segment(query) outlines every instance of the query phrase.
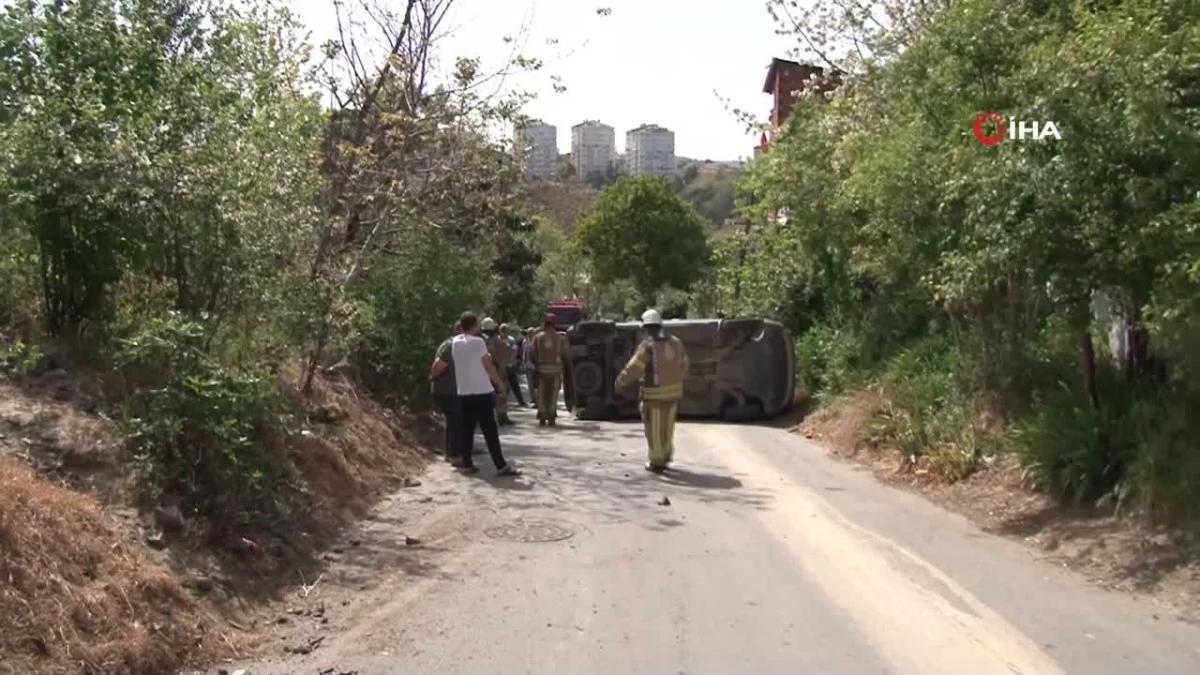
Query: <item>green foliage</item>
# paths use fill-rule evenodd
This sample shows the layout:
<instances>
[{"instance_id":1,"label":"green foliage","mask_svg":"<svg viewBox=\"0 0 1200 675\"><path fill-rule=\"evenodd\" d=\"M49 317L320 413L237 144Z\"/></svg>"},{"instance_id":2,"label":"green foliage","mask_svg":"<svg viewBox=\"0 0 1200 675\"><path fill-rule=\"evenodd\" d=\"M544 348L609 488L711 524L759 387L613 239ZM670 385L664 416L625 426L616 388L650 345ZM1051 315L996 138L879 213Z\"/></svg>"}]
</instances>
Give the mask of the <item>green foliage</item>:
<instances>
[{"instance_id":1,"label":"green foliage","mask_svg":"<svg viewBox=\"0 0 1200 675\"><path fill-rule=\"evenodd\" d=\"M871 431L876 440L885 440L909 457L926 457L941 475L951 478L963 478L974 470L983 449L982 435L976 428L977 409L970 391L963 386L961 355L949 340L936 336L920 340L888 359L874 385L883 396L886 405L871 422Z\"/></svg>"},{"instance_id":2,"label":"green foliage","mask_svg":"<svg viewBox=\"0 0 1200 675\"><path fill-rule=\"evenodd\" d=\"M221 8L207 15L199 5L119 7L84 1L62 4L24 3L7 8L0 22L12 63L21 64L0 83L8 123L0 143L7 172L2 196L12 222L29 229L37 245L46 323L57 334L87 321L103 322L114 317L113 287L133 272L152 275L170 285L174 306L193 315L258 301L257 284L284 271L301 249L304 228L318 185L315 149L321 120L316 99L302 90L313 81L304 64L306 54L291 17L268 6Z\"/></svg>"},{"instance_id":3,"label":"green foliage","mask_svg":"<svg viewBox=\"0 0 1200 675\"><path fill-rule=\"evenodd\" d=\"M428 362L459 312L472 307L516 319L536 315L540 247L529 220L511 147L491 131L518 118L527 94L489 95L480 84L516 69L536 72L542 63L519 53L492 74L479 59L450 56L451 72L441 78L434 43L449 4L420 0L409 13L344 18L345 6L335 7L347 31L315 57L296 18L275 0L108 3L80 0L52 3L37 0L0 8L0 237L0 329L5 367L20 370L36 361L37 322L59 341L82 345L90 355L117 356L129 384L124 418L152 497L170 491L221 525L226 512L271 496L272 477L287 470L288 455L269 441L291 422L278 406L276 377L304 358L301 390L308 394L320 368L345 360L358 363L371 388L398 404L424 403ZM405 36L386 68L364 60L357 46L384 36Z\"/></svg>"},{"instance_id":4,"label":"green foliage","mask_svg":"<svg viewBox=\"0 0 1200 675\"><path fill-rule=\"evenodd\" d=\"M673 178L673 185L677 192L689 203L716 229L721 228L735 211L735 184L739 173L737 169L728 166L716 165L711 161L699 162L692 161L687 163ZM705 168L705 172L700 171L701 165Z\"/></svg>"},{"instance_id":5,"label":"green foliage","mask_svg":"<svg viewBox=\"0 0 1200 675\"><path fill-rule=\"evenodd\" d=\"M710 262L707 228L693 209L676 195L667 181L660 177L637 177L622 179L603 190L592 209L582 218L575 231L573 245L579 255L588 259L596 280L602 283L626 280L632 283L646 304L653 302L656 291L666 286L687 290L702 277Z\"/></svg>"},{"instance_id":6,"label":"green foliage","mask_svg":"<svg viewBox=\"0 0 1200 675\"><path fill-rule=\"evenodd\" d=\"M514 321L524 324L532 321L541 313L539 309L544 301L537 293L537 271L544 258L539 248L535 224L531 221L514 218L509 230L504 234L493 268L496 277L495 288L489 308L495 319L502 322Z\"/></svg>"},{"instance_id":7,"label":"green foliage","mask_svg":"<svg viewBox=\"0 0 1200 675\"><path fill-rule=\"evenodd\" d=\"M134 382L149 376L154 386L142 386L125 400L123 420L153 499L166 492L180 497L182 507L209 516L228 516L261 496L272 475L272 463L263 442L264 431L278 405L274 380L266 373L227 370L203 352L208 336L204 326L175 312L149 321L140 332L119 342L118 364Z\"/></svg>"},{"instance_id":8,"label":"green foliage","mask_svg":"<svg viewBox=\"0 0 1200 675\"><path fill-rule=\"evenodd\" d=\"M861 382L862 378L860 361L861 339L852 331L821 324L801 334L796 342L797 383L808 391L823 397L839 395Z\"/></svg>"},{"instance_id":9,"label":"green foliage","mask_svg":"<svg viewBox=\"0 0 1200 675\"><path fill-rule=\"evenodd\" d=\"M42 353L40 346L36 344L28 344L23 340L18 338L8 342L0 343L0 367L20 375L26 375L33 371L41 359Z\"/></svg>"},{"instance_id":10,"label":"green foliage","mask_svg":"<svg viewBox=\"0 0 1200 675\"><path fill-rule=\"evenodd\" d=\"M463 311L484 306L483 280L472 259L435 234L429 233L413 239L402 254L386 259L371 271L358 290L356 321L363 355L369 365L367 379L381 391L418 405L429 404L427 376L430 363L439 344L451 335L452 325Z\"/></svg>"},{"instance_id":11,"label":"green foliage","mask_svg":"<svg viewBox=\"0 0 1200 675\"><path fill-rule=\"evenodd\" d=\"M571 160L570 153L563 153L558 155L556 166L556 177L561 181L566 181L576 177L576 170Z\"/></svg>"},{"instance_id":12,"label":"green foliage","mask_svg":"<svg viewBox=\"0 0 1200 675\"><path fill-rule=\"evenodd\" d=\"M713 310L778 317L798 334L799 377L820 395L872 381L890 403L874 425L880 439L936 462L950 475L963 475L996 440L977 423L985 409L1015 429L1010 440L1043 488L1069 498L1107 498L1175 514L1200 505L1200 485L1181 443L1193 426L1185 420L1200 330L1195 320L1200 250L1200 119L1193 113L1200 100L1200 29L1194 3L1144 0L1095 4L1059 1L1025 4L973 0L963 3L907 8L904 31L861 20L861 10L829 4L795 19L810 47L835 56L846 83L829 97L803 94L767 152L749 164L738 182L738 220L749 227L716 246L716 273L695 292ZM989 110L1020 120L1055 121L1063 139L979 145L970 132L974 115ZM1102 293L1131 330L1133 348L1114 366L1105 348L1113 322L1092 305ZM1087 334L1096 338L1096 402L1082 385L1091 367L1080 345Z\"/></svg>"}]
</instances>

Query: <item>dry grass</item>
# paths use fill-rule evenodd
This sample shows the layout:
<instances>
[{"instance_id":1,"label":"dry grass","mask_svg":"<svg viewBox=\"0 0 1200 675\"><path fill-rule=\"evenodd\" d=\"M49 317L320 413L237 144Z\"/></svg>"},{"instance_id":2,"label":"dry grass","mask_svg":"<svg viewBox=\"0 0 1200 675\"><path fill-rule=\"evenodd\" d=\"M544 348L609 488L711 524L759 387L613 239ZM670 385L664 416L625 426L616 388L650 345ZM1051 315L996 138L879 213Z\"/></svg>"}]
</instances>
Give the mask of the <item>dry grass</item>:
<instances>
[{"instance_id":1,"label":"dry grass","mask_svg":"<svg viewBox=\"0 0 1200 675\"><path fill-rule=\"evenodd\" d=\"M805 419L798 429L802 433L809 438L821 441L841 456L854 457L864 450L868 449L865 432L871 418L882 409L885 403L882 397L875 393L863 390L849 395L817 410Z\"/></svg>"},{"instance_id":2,"label":"dry grass","mask_svg":"<svg viewBox=\"0 0 1200 675\"><path fill-rule=\"evenodd\" d=\"M591 207L598 195L597 191L584 184L572 182L538 182L530 185L528 192L529 205L559 225L566 234L570 235L578 218Z\"/></svg>"},{"instance_id":3,"label":"dry grass","mask_svg":"<svg viewBox=\"0 0 1200 675\"><path fill-rule=\"evenodd\" d=\"M169 571L154 562L140 547L124 540L117 524L96 499L48 481L15 459L0 456L0 663L14 673L101 673L162 674L199 659L222 656L231 650L205 608L187 594Z\"/></svg>"},{"instance_id":4,"label":"dry grass","mask_svg":"<svg viewBox=\"0 0 1200 675\"><path fill-rule=\"evenodd\" d=\"M395 413L383 408L365 393L360 393L348 379L338 376L316 377L309 404L334 405L346 412L346 419L333 428L296 433L288 441L291 456L305 484L321 503L329 506L345 520L361 518L377 500L404 479L421 472L425 461L419 448L427 444L420 431L422 419L402 419ZM287 393L295 403L302 400L298 391L292 387ZM292 383L299 378L288 378Z\"/></svg>"},{"instance_id":5,"label":"dry grass","mask_svg":"<svg viewBox=\"0 0 1200 675\"><path fill-rule=\"evenodd\" d=\"M300 381L298 365L292 364L284 373L279 384L295 410L299 424L289 429L274 427L268 440L271 455L285 477L270 488L270 497L240 512L242 523L234 528L216 528L207 541L176 541L172 553L186 573L220 578L225 589L213 597L220 609L234 613L241 612L247 601L254 605L271 604L306 579L316 578L324 565L321 556L345 528L365 516L379 499L421 471L427 461L419 418L403 418L378 404L341 375L317 375L311 396L303 397L294 384ZM326 425L305 420L305 411L315 406L340 409L343 419Z\"/></svg>"},{"instance_id":6,"label":"dry grass","mask_svg":"<svg viewBox=\"0 0 1200 675\"><path fill-rule=\"evenodd\" d=\"M319 555L343 529L365 515L378 499L421 470L430 430L421 418L402 416L382 407L340 375L317 376L314 395L305 400L291 384L299 380L298 372L287 372L281 385L300 416L290 429L275 427L268 438L270 453L287 478L274 488L273 498L257 505L221 536L203 537L204 523L188 522L186 533L168 535L169 550L152 553L139 539L138 526L155 530L154 518L131 485L133 464L126 458L118 427L81 409L77 395L83 375L61 373L49 390L38 379L21 386L0 385L0 495L0 673L166 674L188 664L251 653L259 637L221 621L226 613L245 626L304 577L316 578L323 564ZM303 411L315 404L338 406L346 417L329 425L305 422ZM200 600L191 595L180 582L202 577L215 581ZM114 518L117 510L131 513L131 524Z\"/></svg>"}]
</instances>

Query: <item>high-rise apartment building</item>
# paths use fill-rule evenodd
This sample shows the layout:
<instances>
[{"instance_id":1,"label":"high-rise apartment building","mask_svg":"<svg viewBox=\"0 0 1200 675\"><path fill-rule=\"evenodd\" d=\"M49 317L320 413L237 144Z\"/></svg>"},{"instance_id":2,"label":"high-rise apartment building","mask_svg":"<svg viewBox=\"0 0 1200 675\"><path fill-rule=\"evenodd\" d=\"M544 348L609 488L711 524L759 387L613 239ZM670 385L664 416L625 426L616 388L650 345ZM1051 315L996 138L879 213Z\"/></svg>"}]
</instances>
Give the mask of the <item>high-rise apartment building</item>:
<instances>
[{"instance_id":1,"label":"high-rise apartment building","mask_svg":"<svg viewBox=\"0 0 1200 675\"><path fill-rule=\"evenodd\" d=\"M627 173L634 176L651 175L673 176L675 172L675 133L661 126L650 124L644 124L626 133L625 160Z\"/></svg>"},{"instance_id":2,"label":"high-rise apartment building","mask_svg":"<svg viewBox=\"0 0 1200 675\"><path fill-rule=\"evenodd\" d=\"M571 161L579 179L586 180L594 173L605 174L610 168L615 152L615 131L613 127L594 120L587 120L572 127Z\"/></svg>"},{"instance_id":3,"label":"high-rise apartment building","mask_svg":"<svg viewBox=\"0 0 1200 675\"><path fill-rule=\"evenodd\" d=\"M514 150L522 159L524 166L524 174L527 180L549 180L555 177L557 170L558 152L556 127L539 120L534 120L514 131Z\"/></svg>"}]
</instances>

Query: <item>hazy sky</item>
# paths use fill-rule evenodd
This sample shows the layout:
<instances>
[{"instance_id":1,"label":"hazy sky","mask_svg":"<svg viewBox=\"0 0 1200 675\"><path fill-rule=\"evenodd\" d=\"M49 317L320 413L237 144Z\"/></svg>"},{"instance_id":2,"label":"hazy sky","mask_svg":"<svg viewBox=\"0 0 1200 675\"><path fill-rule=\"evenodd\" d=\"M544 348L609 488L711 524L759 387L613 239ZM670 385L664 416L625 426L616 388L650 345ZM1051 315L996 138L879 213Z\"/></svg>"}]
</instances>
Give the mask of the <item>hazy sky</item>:
<instances>
[{"instance_id":1,"label":"hazy sky","mask_svg":"<svg viewBox=\"0 0 1200 675\"><path fill-rule=\"evenodd\" d=\"M538 93L526 112L558 127L558 146L565 152L570 150L570 127L585 119L597 119L616 128L618 152L623 150L625 131L644 123L657 123L676 132L676 155L700 159L728 160L750 155L757 141L734 118L718 94L734 105L765 117L771 106L770 97L760 91L771 57L784 56L792 41L774 34L774 26L761 0L713 0L707 3L683 0L456 0L446 25L452 31L440 49L447 60L456 55L480 56L486 66L499 67L513 50L502 41L506 34L526 40L526 53L548 62L543 71L510 79L506 84ZM332 0L291 0L296 11L313 31L315 42L334 36ZM549 75L560 75L567 91L554 93ZM597 16L598 7L610 7L611 15ZM392 0L400 12L402 0Z\"/></svg>"}]
</instances>

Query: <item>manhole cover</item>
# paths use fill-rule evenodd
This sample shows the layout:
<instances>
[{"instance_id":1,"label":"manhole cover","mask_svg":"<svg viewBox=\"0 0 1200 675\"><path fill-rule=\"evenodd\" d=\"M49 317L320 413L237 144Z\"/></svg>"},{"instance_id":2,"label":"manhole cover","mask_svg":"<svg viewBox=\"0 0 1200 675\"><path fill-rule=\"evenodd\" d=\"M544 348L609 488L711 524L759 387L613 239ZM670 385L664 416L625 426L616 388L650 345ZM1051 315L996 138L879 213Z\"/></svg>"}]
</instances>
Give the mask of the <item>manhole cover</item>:
<instances>
[{"instance_id":1,"label":"manhole cover","mask_svg":"<svg viewBox=\"0 0 1200 675\"><path fill-rule=\"evenodd\" d=\"M536 543L560 541L567 539L574 535L574 531L562 524L541 520L534 520L530 521L523 521L497 526L486 530L485 534L491 538L526 543Z\"/></svg>"}]
</instances>

